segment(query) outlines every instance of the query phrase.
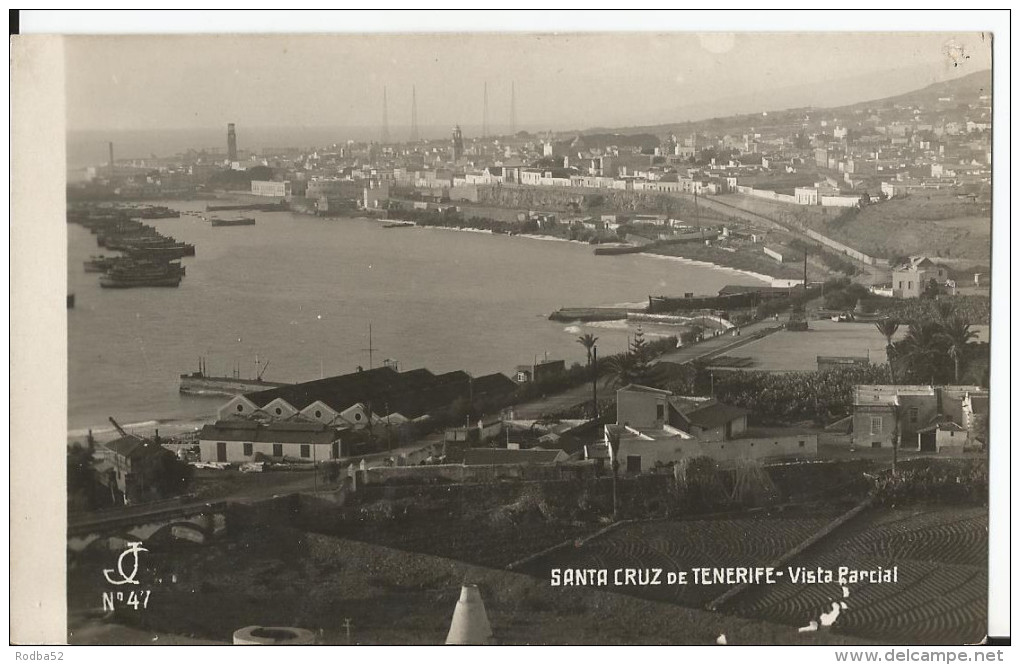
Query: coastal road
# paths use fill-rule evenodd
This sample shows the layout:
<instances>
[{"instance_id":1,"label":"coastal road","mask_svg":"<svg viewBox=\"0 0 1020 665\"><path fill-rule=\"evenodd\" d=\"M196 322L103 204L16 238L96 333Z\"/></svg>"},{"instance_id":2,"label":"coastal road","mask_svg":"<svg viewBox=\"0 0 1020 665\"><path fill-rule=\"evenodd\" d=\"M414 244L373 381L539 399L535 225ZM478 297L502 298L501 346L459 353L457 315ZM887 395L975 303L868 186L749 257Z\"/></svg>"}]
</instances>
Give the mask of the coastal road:
<instances>
[{"instance_id":1,"label":"coastal road","mask_svg":"<svg viewBox=\"0 0 1020 665\"><path fill-rule=\"evenodd\" d=\"M683 364L697 359L721 354L756 339L758 333L769 334L781 329L785 324L785 317L781 317L780 321L768 320L754 323L740 328L740 337L735 337L730 334L722 334L716 337L710 337L696 344L671 351L657 358L654 362L668 362ZM514 418L520 420L534 420L546 414L554 413L590 402L592 397L591 383L587 383L559 393L545 396L539 399L520 404L514 407ZM599 394L609 390L599 384Z\"/></svg>"},{"instance_id":2,"label":"coastal road","mask_svg":"<svg viewBox=\"0 0 1020 665\"><path fill-rule=\"evenodd\" d=\"M734 215L755 226L766 229L777 229L793 234L806 243L811 247L818 247L820 252L828 252L854 264L861 272L856 281L862 282L869 285L888 283L890 279L890 272L886 269L871 265L823 246L805 233L803 227L790 223L785 223L712 197L700 197L699 203L710 209L723 214ZM693 198L688 195L681 193L682 197Z\"/></svg>"}]
</instances>

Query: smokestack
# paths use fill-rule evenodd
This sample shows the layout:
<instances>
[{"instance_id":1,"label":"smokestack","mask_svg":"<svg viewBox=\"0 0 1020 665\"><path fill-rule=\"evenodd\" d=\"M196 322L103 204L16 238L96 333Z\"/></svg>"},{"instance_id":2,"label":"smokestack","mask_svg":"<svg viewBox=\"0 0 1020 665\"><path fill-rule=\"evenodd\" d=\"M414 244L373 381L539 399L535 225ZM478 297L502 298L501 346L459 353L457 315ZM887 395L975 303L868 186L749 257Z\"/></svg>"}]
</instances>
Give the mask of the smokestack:
<instances>
[{"instance_id":1,"label":"smokestack","mask_svg":"<svg viewBox=\"0 0 1020 665\"><path fill-rule=\"evenodd\" d=\"M112 172L114 165L114 145L112 141L108 143L109 153L109 165Z\"/></svg>"},{"instance_id":2,"label":"smokestack","mask_svg":"<svg viewBox=\"0 0 1020 665\"><path fill-rule=\"evenodd\" d=\"M473 584L464 584L462 588L461 595L455 609L450 628L446 641L446 645L486 645L494 643L491 627L477 586Z\"/></svg>"},{"instance_id":3,"label":"smokestack","mask_svg":"<svg viewBox=\"0 0 1020 665\"><path fill-rule=\"evenodd\" d=\"M237 145L235 127L235 123L229 123L227 126L227 138L228 158L231 163L237 161Z\"/></svg>"}]
</instances>

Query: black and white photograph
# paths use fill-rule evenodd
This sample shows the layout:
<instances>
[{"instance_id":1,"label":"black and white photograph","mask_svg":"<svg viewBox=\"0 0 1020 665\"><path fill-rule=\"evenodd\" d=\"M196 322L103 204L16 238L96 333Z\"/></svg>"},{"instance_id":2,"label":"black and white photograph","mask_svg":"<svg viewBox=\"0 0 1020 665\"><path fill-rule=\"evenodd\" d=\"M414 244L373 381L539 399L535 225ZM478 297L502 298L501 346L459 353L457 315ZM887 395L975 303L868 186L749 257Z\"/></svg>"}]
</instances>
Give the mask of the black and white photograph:
<instances>
[{"instance_id":1,"label":"black and white photograph","mask_svg":"<svg viewBox=\"0 0 1020 665\"><path fill-rule=\"evenodd\" d=\"M1008 154L993 151L993 130L1008 133L1009 116L997 114L1000 22L983 29L839 29L838 12L823 16L825 29L694 29L681 15L646 29L544 29L540 10L528 29L324 29L314 33L220 31L66 34L58 38L63 122L58 200L30 219L12 208L11 293L46 271L59 341L51 351L64 383L44 386L58 438L12 433L12 449L59 449L52 491L67 521L55 523L64 633L48 640L11 634L11 645L585 645L824 646L842 659L859 649L902 660L893 650L967 648L991 660L1010 632L992 626L991 594L1004 582L989 559L1010 546L991 495L1008 491L1008 265L993 265L992 247L1008 251L1008 175ZM12 453L12 510L31 503L36 460ZM12 36L13 118L31 55L32 35ZM44 229L55 261L43 271L26 265L33 226ZM12 125L12 192L20 195L18 144L35 140ZM31 373L12 334L12 392ZM12 397L11 420L43 418ZM203 11L178 12L200 27Z\"/></svg>"}]
</instances>

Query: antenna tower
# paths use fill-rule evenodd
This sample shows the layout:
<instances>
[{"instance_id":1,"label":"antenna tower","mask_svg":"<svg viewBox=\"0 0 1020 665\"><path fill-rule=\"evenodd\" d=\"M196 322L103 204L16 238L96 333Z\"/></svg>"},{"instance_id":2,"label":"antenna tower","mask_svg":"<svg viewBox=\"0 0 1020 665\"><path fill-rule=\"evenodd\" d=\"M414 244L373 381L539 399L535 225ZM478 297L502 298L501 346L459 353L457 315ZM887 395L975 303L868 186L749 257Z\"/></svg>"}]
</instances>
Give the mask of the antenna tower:
<instances>
[{"instance_id":1,"label":"antenna tower","mask_svg":"<svg viewBox=\"0 0 1020 665\"><path fill-rule=\"evenodd\" d=\"M482 139L486 138L488 135L488 117L489 113L488 104L487 81L483 85L483 108L482 131Z\"/></svg>"},{"instance_id":2,"label":"antenna tower","mask_svg":"<svg viewBox=\"0 0 1020 665\"><path fill-rule=\"evenodd\" d=\"M384 85L383 96L383 102L382 131L381 142L385 144L389 143L388 109L387 96L387 91Z\"/></svg>"},{"instance_id":3,"label":"antenna tower","mask_svg":"<svg viewBox=\"0 0 1020 665\"><path fill-rule=\"evenodd\" d=\"M512 81L511 86L510 115L510 129L511 135L515 135L517 131L516 124L517 126L515 91L515 82Z\"/></svg>"},{"instance_id":4,"label":"antenna tower","mask_svg":"<svg viewBox=\"0 0 1020 665\"><path fill-rule=\"evenodd\" d=\"M373 352L379 349L374 347L372 343L372 324L370 323L368 327L369 331L369 344L367 348L362 349L362 351L367 351L369 355L369 361L370 369L374 369L373 360Z\"/></svg>"},{"instance_id":5,"label":"antenna tower","mask_svg":"<svg viewBox=\"0 0 1020 665\"><path fill-rule=\"evenodd\" d=\"M416 91L415 86L412 86L412 93L411 126L411 141L416 143L419 139L419 133L417 112Z\"/></svg>"}]
</instances>

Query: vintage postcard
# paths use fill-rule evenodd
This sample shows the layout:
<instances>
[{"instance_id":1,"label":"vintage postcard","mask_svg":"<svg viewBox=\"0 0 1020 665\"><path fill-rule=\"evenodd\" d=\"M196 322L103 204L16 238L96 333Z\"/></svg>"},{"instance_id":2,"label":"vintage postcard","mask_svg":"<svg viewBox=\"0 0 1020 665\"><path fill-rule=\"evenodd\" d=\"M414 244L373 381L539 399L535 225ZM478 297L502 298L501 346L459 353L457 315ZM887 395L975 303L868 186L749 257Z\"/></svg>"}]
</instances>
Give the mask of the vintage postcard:
<instances>
[{"instance_id":1,"label":"vintage postcard","mask_svg":"<svg viewBox=\"0 0 1020 665\"><path fill-rule=\"evenodd\" d=\"M15 104L12 242L12 388L34 372L35 330L49 329L58 366L40 368L60 397L49 440L12 438L12 524L39 525L29 448L57 449L54 515L67 514L56 545L60 604L41 608L64 632L48 637L12 624L12 644L152 645L783 645L956 647L1009 635L990 630L991 543L989 459L1008 443L998 369L1009 342L993 334L993 289L1009 289L991 254L1001 159L993 150L995 102L993 31L693 31L678 24L653 31L266 34L26 35L12 40ZM47 191L18 176L49 153L66 156ZM58 79L58 106L27 113L40 71ZM29 312L41 292L67 307ZM14 423L37 416L15 395ZM50 114L64 131L30 135Z\"/></svg>"}]
</instances>

